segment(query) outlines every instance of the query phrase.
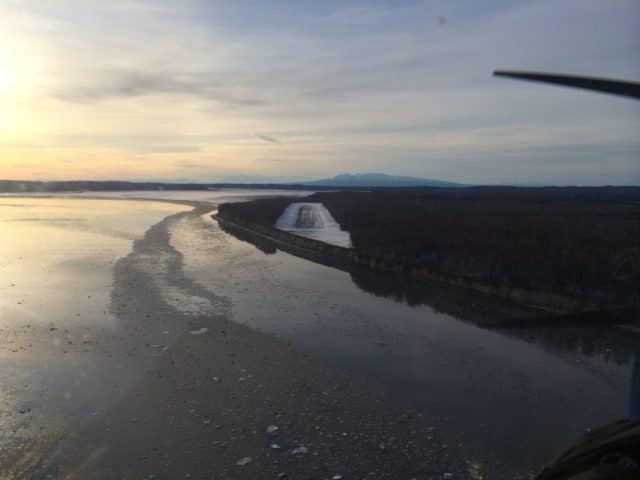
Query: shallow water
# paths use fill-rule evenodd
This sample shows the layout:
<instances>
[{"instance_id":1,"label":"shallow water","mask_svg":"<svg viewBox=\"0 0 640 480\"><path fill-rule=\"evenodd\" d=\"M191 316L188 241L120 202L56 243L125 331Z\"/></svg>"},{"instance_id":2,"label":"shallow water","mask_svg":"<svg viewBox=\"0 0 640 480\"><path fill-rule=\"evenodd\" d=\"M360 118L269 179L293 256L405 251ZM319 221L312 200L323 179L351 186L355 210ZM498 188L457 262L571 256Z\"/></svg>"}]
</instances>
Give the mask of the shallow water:
<instances>
[{"instance_id":1,"label":"shallow water","mask_svg":"<svg viewBox=\"0 0 640 480\"><path fill-rule=\"evenodd\" d=\"M98 322L104 326L110 326L114 320L108 309L113 264L128 253L134 240L141 237L150 225L175 212L190 210L190 207L158 202L113 201L107 200L74 200L51 198L2 198L0 202L0 296L0 329L5 323L42 322L54 326L60 323Z\"/></svg>"},{"instance_id":2,"label":"shallow water","mask_svg":"<svg viewBox=\"0 0 640 480\"><path fill-rule=\"evenodd\" d=\"M198 202L216 204L222 202L232 202L243 201L256 198L279 196L297 197L309 195L314 191L296 190L262 189L220 188L221 189L209 190L177 191L171 190L115 191L89 191L62 193L33 193L25 194L25 198L40 197L67 198L95 198L137 200L158 200ZM16 197L15 194L0 193L0 197Z\"/></svg>"},{"instance_id":3,"label":"shallow water","mask_svg":"<svg viewBox=\"0 0 640 480\"><path fill-rule=\"evenodd\" d=\"M118 362L109 360L116 351L103 351L103 339L119 333L117 320L110 308L113 267L117 260L130 252L133 241L142 237L147 228L170 214L191 209L186 206L156 202L45 198L0 198L0 376L0 451L33 437L38 428L57 424L82 423L124 389L140 371L133 362L125 368Z\"/></svg>"}]
</instances>

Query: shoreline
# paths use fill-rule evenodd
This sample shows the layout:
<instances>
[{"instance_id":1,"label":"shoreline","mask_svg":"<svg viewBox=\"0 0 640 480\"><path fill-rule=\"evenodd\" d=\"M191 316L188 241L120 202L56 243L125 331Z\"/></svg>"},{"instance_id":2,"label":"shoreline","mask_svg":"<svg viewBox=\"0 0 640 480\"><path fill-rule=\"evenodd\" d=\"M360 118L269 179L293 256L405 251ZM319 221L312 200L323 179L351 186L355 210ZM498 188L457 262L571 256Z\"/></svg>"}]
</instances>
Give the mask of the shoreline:
<instances>
[{"instance_id":1,"label":"shoreline","mask_svg":"<svg viewBox=\"0 0 640 480\"><path fill-rule=\"evenodd\" d=\"M266 228L260 225L250 225L236 218L230 218L219 211L211 217L226 228L238 230L255 241L269 242L286 252L315 262L351 273L356 272L373 272L393 274L407 278L412 278L422 282L435 282L441 285L463 290L486 296L488 301L492 297L503 300L512 301L526 309L538 319L532 323L543 324L551 324L556 320L565 323L579 323L587 316L587 323L607 323L613 319L630 318L634 311L632 307L618 307L604 308L593 305L585 305L574 299L559 295L526 290L518 288L496 287L480 281L472 281L462 278L452 278L424 270L401 271L378 260L361 255L353 249L331 245L312 239L295 235L289 232ZM515 324L522 322L516 319Z\"/></svg>"}]
</instances>

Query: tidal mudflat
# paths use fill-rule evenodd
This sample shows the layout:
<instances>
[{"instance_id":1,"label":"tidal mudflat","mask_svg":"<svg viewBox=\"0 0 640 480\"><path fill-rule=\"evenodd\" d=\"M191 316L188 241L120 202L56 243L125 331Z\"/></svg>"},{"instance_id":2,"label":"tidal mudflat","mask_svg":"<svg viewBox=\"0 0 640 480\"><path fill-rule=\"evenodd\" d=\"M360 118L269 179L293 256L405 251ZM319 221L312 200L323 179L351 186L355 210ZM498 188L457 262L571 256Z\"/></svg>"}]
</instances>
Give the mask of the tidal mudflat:
<instances>
[{"instance_id":1,"label":"tidal mudflat","mask_svg":"<svg viewBox=\"0 0 640 480\"><path fill-rule=\"evenodd\" d=\"M268 254L222 231L210 216L215 207L207 202L181 205L149 201L3 198L0 210L2 301L0 323L2 330L2 426L0 470L3 477L108 478L288 478L417 478L470 477L527 478L586 428L626 416L635 341L628 333L598 329L484 329L449 309L421 303L409 305L404 299L370 288L372 282L280 252Z\"/></svg>"}]
</instances>

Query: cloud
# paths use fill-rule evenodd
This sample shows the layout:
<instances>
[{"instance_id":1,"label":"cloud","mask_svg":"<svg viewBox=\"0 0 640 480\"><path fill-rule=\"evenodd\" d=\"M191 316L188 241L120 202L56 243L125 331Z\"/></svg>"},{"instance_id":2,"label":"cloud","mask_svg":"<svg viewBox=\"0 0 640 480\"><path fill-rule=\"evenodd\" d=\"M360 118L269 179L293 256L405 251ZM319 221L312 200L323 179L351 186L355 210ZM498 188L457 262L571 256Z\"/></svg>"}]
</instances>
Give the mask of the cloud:
<instances>
[{"instance_id":1,"label":"cloud","mask_svg":"<svg viewBox=\"0 0 640 480\"><path fill-rule=\"evenodd\" d=\"M637 1L587 2L580 0L552 0L472 2L360 2L355 0L252 2L190 0L186 2L111 2L62 0L46 3L22 0L20 16L6 17L0 0L0 15L10 19L3 31L9 44L29 45L33 55L20 56L25 63L42 61L42 68L28 78L42 82L42 92L6 111L12 127L19 121L25 125L25 134L5 137L1 161L14 160L52 177L66 169L63 158L92 158L103 176L120 177L159 175L198 177L195 165L201 165L204 179L213 171L234 175L281 175L330 176L341 171L384 171L468 182L485 181L512 174L522 181L542 175L535 165L545 164L545 175L570 179L581 174L580 158L602 158L600 175L589 170L594 182L617 175L621 183L634 176L628 158L637 153L618 148L636 139L640 113L636 103L601 95L490 77L497 67L548 70L636 79L640 77ZM188 157L191 166L170 163ZM445 28L438 24L438 16L447 17Z\"/></svg>"},{"instance_id":2,"label":"cloud","mask_svg":"<svg viewBox=\"0 0 640 480\"><path fill-rule=\"evenodd\" d=\"M39 138L39 144L57 148L69 147L86 149L98 146L132 153L193 153L202 151L203 145L208 139L204 136L192 136L156 133L137 134L123 133L111 133L107 134L85 134L63 135L47 135Z\"/></svg>"},{"instance_id":3,"label":"cloud","mask_svg":"<svg viewBox=\"0 0 640 480\"><path fill-rule=\"evenodd\" d=\"M71 102L87 103L114 98L128 98L152 95L170 95L189 96L205 101L210 101L237 106L248 105L261 105L265 104L264 100L235 94L228 89L210 73L184 74L163 71L146 73L132 70L112 70L96 73L90 76L92 80L91 84L69 85L55 92L55 96L61 100Z\"/></svg>"},{"instance_id":4,"label":"cloud","mask_svg":"<svg viewBox=\"0 0 640 480\"><path fill-rule=\"evenodd\" d=\"M274 137L265 135L256 134L256 137L261 140L268 143L273 143L277 144L281 143L280 140Z\"/></svg>"}]
</instances>

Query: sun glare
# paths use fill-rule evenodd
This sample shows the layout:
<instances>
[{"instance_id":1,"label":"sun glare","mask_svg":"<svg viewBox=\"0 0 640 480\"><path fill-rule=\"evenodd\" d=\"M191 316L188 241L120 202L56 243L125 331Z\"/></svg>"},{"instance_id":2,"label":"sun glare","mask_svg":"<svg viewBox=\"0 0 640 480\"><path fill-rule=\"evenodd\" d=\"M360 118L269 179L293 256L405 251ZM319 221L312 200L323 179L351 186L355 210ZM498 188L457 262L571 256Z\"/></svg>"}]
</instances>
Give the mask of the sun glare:
<instances>
[{"instance_id":1,"label":"sun glare","mask_svg":"<svg viewBox=\"0 0 640 480\"><path fill-rule=\"evenodd\" d=\"M12 140L31 135L42 123L40 117L34 114L31 107L33 98L37 91L37 85L43 74L41 59L30 46L22 44L14 48L0 47L0 134L5 141Z\"/></svg>"},{"instance_id":2,"label":"sun glare","mask_svg":"<svg viewBox=\"0 0 640 480\"><path fill-rule=\"evenodd\" d=\"M0 95L5 95L10 94L15 85L16 81L16 75L15 66L11 64L13 63L8 54L0 50Z\"/></svg>"},{"instance_id":3,"label":"sun glare","mask_svg":"<svg viewBox=\"0 0 640 480\"><path fill-rule=\"evenodd\" d=\"M0 46L0 96L7 97L14 100L19 97L23 98L31 94L44 73L43 56L30 44L20 44L11 49Z\"/></svg>"}]
</instances>

